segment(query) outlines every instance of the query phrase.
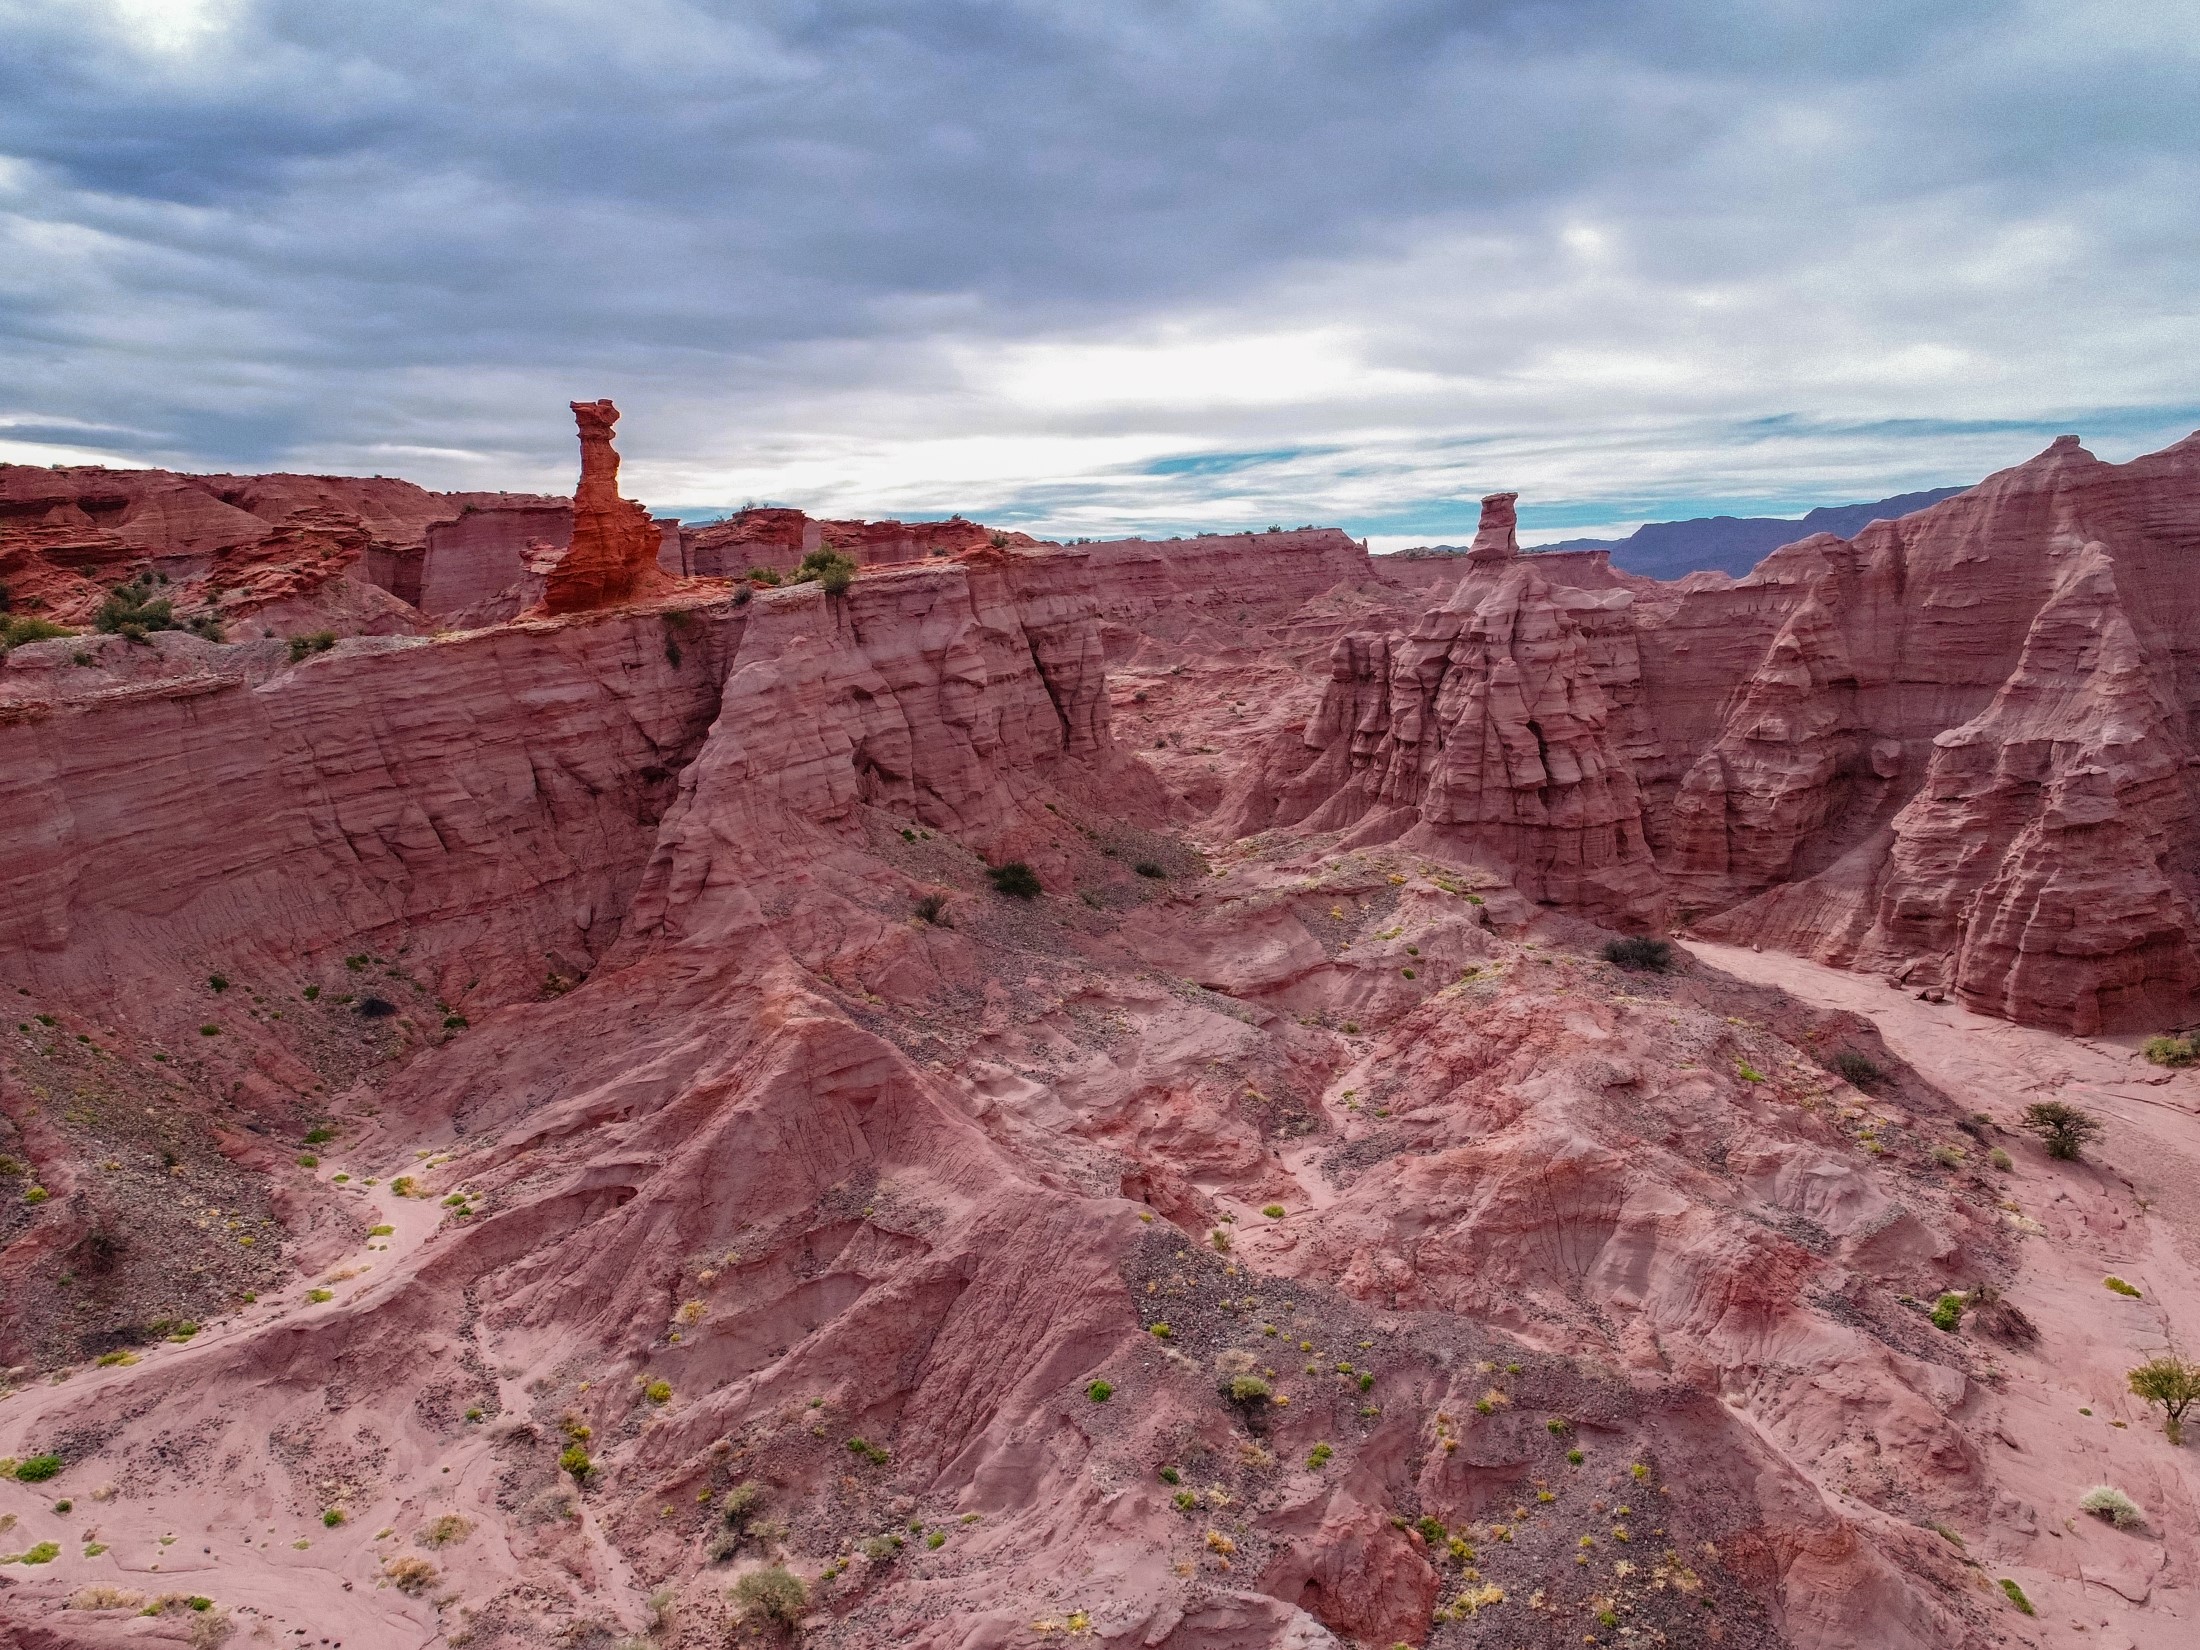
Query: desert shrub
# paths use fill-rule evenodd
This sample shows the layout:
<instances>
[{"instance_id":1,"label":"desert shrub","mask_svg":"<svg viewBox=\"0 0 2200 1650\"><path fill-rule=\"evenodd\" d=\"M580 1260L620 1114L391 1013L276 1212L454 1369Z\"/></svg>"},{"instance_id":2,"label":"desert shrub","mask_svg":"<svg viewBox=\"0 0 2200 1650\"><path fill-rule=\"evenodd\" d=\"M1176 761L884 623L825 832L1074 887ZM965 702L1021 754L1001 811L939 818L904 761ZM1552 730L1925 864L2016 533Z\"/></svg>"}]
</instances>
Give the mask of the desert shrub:
<instances>
[{"instance_id":1,"label":"desert shrub","mask_svg":"<svg viewBox=\"0 0 2200 1650\"><path fill-rule=\"evenodd\" d=\"M383 1575L406 1594L416 1595L426 1591L439 1577L435 1566L424 1558L408 1554L390 1559L383 1566Z\"/></svg>"},{"instance_id":2,"label":"desert shrub","mask_svg":"<svg viewBox=\"0 0 2200 1650\"><path fill-rule=\"evenodd\" d=\"M317 1304L324 1303L334 1298L332 1289L317 1287L306 1292L308 1301Z\"/></svg>"},{"instance_id":3,"label":"desert shrub","mask_svg":"<svg viewBox=\"0 0 2200 1650\"><path fill-rule=\"evenodd\" d=\"M13 1476L20 1482L29 1483L50 1480L62 1470L63 1462L58 1454L46 1453L24 1458L17 1465Z\"/></svg>"},{"instance_id":4,"label":"desert shrub","mask_svg":"<svg viewBox=\"0 0 2200 1650\"><path fill-rule=\"evenodd\" d=\"M1089 1399L1096 1404L1105 1403L1111 1398L1115 1390L1111 1383L1103 1379L1096 1379L1088 1384L1085 1390Z\"/></svg>"},{"instance_id":5,"label":"desert shrub","mask_svg":"<svg viewBox=\"0 0 2200 1650\"><path fill-rule=\"evenodd\" d=\"M1935 1326L1945 1332L1955 1333L1960 1324L1965 1305L1964 1295L1954 1292L1940 1295L1931 1311L1930 1317Z\"/></svg>"},{"instance_id":6,"label":"desert shrub","mask_svg":"<svg viewBox=\"0 0 2200 1650\"><path fill-rule=\"evenodd\" d=\"M2171 1444L2181 1444L2181 1421L2185 1410L2200 1397L2200 1364L2186 1360L2172 1351L2152 1358L2127 1372L2129 1390L2144 1400L2150 1409L2159 1405L2165 1410L2165 1432Z\"/></svg>"},{"instance_id":7,"label":"desert shrub","mask_svg":"<svg viewBox=\"0 0 2200 1650\"><path fill-rule=\"evenodd\" d=\"M915 913L925 923L935 926L953 926L948 919L948 899L944 893L932 892L919 897L915 903Z\"/></svg>"},{"instance_id":8,"label":"desert shrub","mask_svg":"<svg viewBox=\"0 0 2200 1650\"><path fill-rule=\"evenodd\" d=\"M782 1566L773 1566L742 1577L733 1588L733 1597L745 1621L760 1626L768 1624L790 1628L799 1621L807 1606L807 1591L802 1581Z\"/></svg>"},{"instance_id":9,"label":"desert shrub","mask_svg":"<svg viewBox=\"0 0 2200 1650\"><path fill-rule=\"evenodd\" d=\"M304 1145L315 1146L328 1143L335 1138L336 1130L332 1125L322 1123L310 1128L303 1137Z\"/></svg>"},{"instance_id":10,"label":"desert shrub","mask_svg":"<svg viewBox=\"0 0 2200 1650\"><path fill-rule=\"evenodd\" d=\"M662 1379L658 1379L649 1383L644 1390L644 1397L654 1405L662 1405L670 1400L673 1395L673 1390L670 1384Z\"/></svg>"},{"instance_id":11,"label":"desert shrub","mask_svg":"<svg viewBox=\"0 0 2200 1650\"><path fill-rule=\"evenodd\" d=\"M30 615L0 617L0 654L17 645L69 636L76 633L49 621Z\"/></svg>"},{"instance_id":12,"label":"desert shrub","mask_svg":"<svg viewBox=\"0 0 2200 1650\"><path fill-rule=\"evenodd\" d=\"M864 1539L860 1544L860 1549L866 1558L876 1565L890 1562L897 1556L903 1545L900 1535L884 1534Z\"/></svg>"},{"instance_id":13,"label":"desert shrub","mask_svg":"<svg viewBox=\"0 0 2200 1650\"><path fill-rule=\"evenodd\" d=\"M2034 1616L2037 1612L2017 1582L2004 1578L1998 1584L2011 1602L2025 1616Z\"/></svg>"},{"instance_id":14,"label":"desert shrub","mask_svg":"<svg viewBox=\"0 0 2200 1650\"><path fill-rule=\"evenodd\" d=\"M2013 1161L2005 1150L1998 1147L1989 1150L1989 1160L1998 1171L2009 1172L2013 1167Z\"/></svg>"},{"instance_id":15,"label":"desert shrub","mask_svg":"<svg viewBox=\"0 0 2200 1650\"><path fill-rule=\"evenodd\" d=\"M94 621L95 627L99 632L120 635L133 642L143 642L151 632L183 628L175 618L171 599L156 596L153 576L147 572L137 579L114 587L106 597Z\"/></svg>"},{"instance_id":16,"label":"desert shrub","mask_svg":"<svg viewBox=\"0 0 2200 1650\"><path fill-rule=\"evenodd\" d=\"M333 631L324 630L292 637L288 642L290 662L295 664L314 654L330 651L336 645L337 637Z\"/></svg>"},{"instance_id":17,"label":"desert shrub","mask_svg":"<svg viewBox=\"0 0 2200 1650\"><path fill-rule=\"evenodd\" d=\"M1948 1143L1939 1143L1931 1148L1930 1155L1935 1163L1942 1167L1953 1170L1960 1168L1966 1156L1960 1148Z\"/></svg>"},{"instance_id":18,"label":"desert shrub","mask_svg":"<svg viewBox=\"0 0 2200 1650\"><path fill-rule=\"evenodd\" d=\"M584 1484L593 1471L592 1462L584 1446L578 1441L569 1444L561 1454L559 1460L560 1468L572 1476L577 1483Z\"/></svg>"},{"instance_id":19,"label":"desert shrub","mask_svg":"<svg viewBox=\"0 0 2200 1650\"><path fill-rule=\"evenodd\" d=\"M321 1519L325 1527L334 1528L340 1526L346 1522L348 1514L342 1508L333 1506L324 1510Z\"/></svg>"},{"instance_id":20,"label":"desert shrub","mask_svg":"<svg viewBox=\"0 0 2200 1650\"><path fill-rule=\"evenodd\" d=\"M1283 1206L1276 1204L1263 1206L1262 1213L1265 1217L1272 1219L1279 1219L1284 1218L1286 1212Z\"/></svg>"},{"instance_id":21,"label":"desert shrub","mask_svg":"<svg viewBox=\"0 0 2200 1650\"><path fill-rule=\"evenodd\" d=\"M1881 1067L1864 1055L1854 1050L1844 1049L1833 1054L1827 1063L1830 1070L1854 1087L1869 1092L1884 1079L1885 1073Z\"/></svg>"},{"instance_id":22,"label":"desert shrub","mask_svg":"<svg viewBox=\"0 0 2200 1650\"><path fill-rule=\"evenodd\" d=\"M2172 1035L2150 1037L2143 1046L2144 1057L2150 1062L2163 1067L2180 1068L2191 1066L2200 1059L2200 1045L2191 1034Z\"/></svg>"},{"instance_id":23,"label":"desert shrub","mask_svg":"<svg viewBox=\"0 0 2200 1650\"><path fill-rule=\"evenodd\" d=\"M73 1610L90 1611L113 1609L137 1609L144 1604L144 1595L127 1589L101 1584L80 1587L67 1601L66 1607Z\"/></svg>"},{"instance_id":24,"label":"desert shrub","mask_svg":"<svg viewBox=\"0 0 2200 1650\"><path fill-rule=\"evenodd\" d=\"M437 1550L464 1541L471 1532L472 1526L468 1520L456 1514L444 1514L430 1521L416 1532L415 1540L418 1545Z\"/></svg>"},{"instance_id":25,"label":"desert shrub","mask_svg":"<svg viewBox=\"0 0 2200 1650\"><path fill-rule=\"evenodd\" d=\"M2134 1299L2142 1298L2142 1291L2119 1277L2111 1275L2103 1279L2104 1287L2121 1296Z\"/></svg>"},{"instance_id":26,"label":"desert shrub","mask_svg":"<svg viewBox=\"0 0 2200 1650\"><path fill-rule=\"evenodd\" d=\"M1037 875L1027 863L1020 860L1011 860L989 868L987 874L997 892L1007 896L1027 900L1038 897L1044 889Z\"/></svg>"},{"instance_id":27,"label":"desert shrub","mask_svg":"<svg viewBox=\"0 0 2200 1650\"><path fill-rule=\"evenodd\" d=\"M852 1453L869 1461L875 1465L886 1465L891 1457L891 1452L886 1448L870 1442L859 1436L847 1440L846 1447Z\"/></svg>"},{"instance_id":28,"label":"desert shrub","mask_svg":"<svg viewBox=\"0 0 2200 1650\"><path fill-rule=\"evenodd\" d=\"M783 582L781 573L769 567L751 566L742 577L750 584L777 587Z\"/></svg>"},{"instance_id":29,"label":"desert shrub","mask_svg":"<svg viewBox=\"0 0 2200 1650\"><path fill-rule=\"evenodd\" d=\"M805 556L794 575L795 583L807 582L814 579L829 596L846 593L858 568L854 560L834 550L822 547Z\"/></svg>"},{"instance_id":30,"label":"desert shrub","mask_svg":"<svg viewBox=\"0 0 2200 1650\"><path fill-rule=\"evenodd\" d=\"M726 1491L719 1504L720 1516L725 1528L738 1534L745 1534L766 1505L767 1495L766 1488L755 1480L744 1480Z\"/></svg>"},{"instance_id":31,"label":"desert shrub","mask_svg":"<svg viewBox=\"0 0 2200 1650\"><path fill-rule=\"evenodd\" d=\"M2121 1529L2135 1529L2144 1525L2144 1513L2124 1492L2112 1486L2100 1485L2089 1490L2079 1501L2080 1509L2093 1514Z\"/></svg>"},{"instance_id":32,"label":"desert shrub","mask_svg":"<svg viewBox=\"0 0 2200 1650\"><path fill-rule=\"evenodd\" d=\"M1307 1458L1307 1467L1312 1470L1320 1470L1332 1459L1334 1452L1330 1444L1323 1442L1312 1447Z\"/></svg>"},{"instance_id":33,"label":"desert shrub","mask_svg":"<svg viewBox=\"0 0 2200 1650\"><path fill-rule=\"evenodd\" d=\"M1269 1383L1260 1376L1249 1373L1240 1373L1227 1378L1220 1386L1221 1394L1230 1402L1249 1414L1259 1412L1273 1400L1273 1391Z\"/></svg>"},{"instance_id":34,"label":"desert shrub","mask_svg":"<svg viewBox=\"0 0 2200 1650\"><path fill-rule=\"evenodd\" d=\"M2080 1156L2083 1146L2101 1132L2102 1126L2096 1117L2061 1100L2032 1103L2026 1109L2020 1125L2039 1138L2050 1157L2074 1161Z\"/></svg>"},{"instance_id":35,"label":"desert shrub","mask_svg":"<svg viewBox=\"0 0 2200 1650\"><path fill-rule=\"evenodd\" d=\"M1608 942L1603 948L1604 959L1627 972L1666 973L1674 967L1674 949L1670 941L1648 936L1632 936Z\"/></svg>"}]
</instances>

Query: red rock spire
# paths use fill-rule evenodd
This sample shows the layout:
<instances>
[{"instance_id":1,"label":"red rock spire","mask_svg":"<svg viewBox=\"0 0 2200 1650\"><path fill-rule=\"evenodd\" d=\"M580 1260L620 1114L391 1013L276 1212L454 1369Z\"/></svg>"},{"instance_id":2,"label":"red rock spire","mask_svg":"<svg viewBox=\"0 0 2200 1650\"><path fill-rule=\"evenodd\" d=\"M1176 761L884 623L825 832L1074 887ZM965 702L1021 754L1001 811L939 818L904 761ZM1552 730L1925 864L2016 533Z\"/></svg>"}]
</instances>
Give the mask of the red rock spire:
<instances>
[{"instance_id":1,"label":"red rock spire","mask_svg":"<svg viewBox=\"0 0 2200 1650\"><path fill-rule=\"evenodd\" d=\"M620 414L612 401L570 402L578 425L582 462L574 503L574 523L570 548L548 577L543 609L553 614L592 610L651 593L664 582L656 564L660 534L642 507L617 495L618 455L613 445L613 428Z\"/></svg>"}]
</instances>

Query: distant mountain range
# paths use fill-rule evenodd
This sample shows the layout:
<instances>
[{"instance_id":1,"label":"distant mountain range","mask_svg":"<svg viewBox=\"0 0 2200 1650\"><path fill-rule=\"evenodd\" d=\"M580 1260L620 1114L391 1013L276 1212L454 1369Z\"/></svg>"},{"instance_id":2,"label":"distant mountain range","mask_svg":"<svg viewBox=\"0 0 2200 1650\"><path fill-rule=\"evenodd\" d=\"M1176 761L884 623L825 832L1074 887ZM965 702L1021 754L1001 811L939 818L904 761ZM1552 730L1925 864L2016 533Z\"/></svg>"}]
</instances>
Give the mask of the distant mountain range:
<instances>
[{"instance_id":1,"label":"distant mountain range","mask_svg":"<svg viewBox=\"0 0 2200 1650\"><path fill-rule=\"evenodd\" d=\"M1673 580L1693 571L1715 570L1741 577L1775 548L1824 531L1849 539L1873 520L1898 518L1966 490L1959 485L1892 496L1875 502L1816 508L1797 518L1719 516L1646 524L1624 539L1580 539L1534 547L1539 550L1609 548L1614 566L1650 577Z\"/></svg>"},{"instance_id":2,"label":"distant mountain range","mask_svg":"<svg viewBox=\"0 0 2200 1650\"><path fill-rule=\"evenodd\" d=\"M1612 564L1631 572L1661 579L1677 579L1692 571L1717 570L1739 578L1774 549L1824 531L1848 539L1873 520L1898 518L1968 489L1959 485L1893 496L1875 502L1815 508L1799 518L1717 516L1646 524L1624 539L1579 538L1529 547L1530 553L1601 548L1612 552ZM1465 554L1465 546L1437 545L1395 553L1406 558Z\"/></svg>"}]
</instances>

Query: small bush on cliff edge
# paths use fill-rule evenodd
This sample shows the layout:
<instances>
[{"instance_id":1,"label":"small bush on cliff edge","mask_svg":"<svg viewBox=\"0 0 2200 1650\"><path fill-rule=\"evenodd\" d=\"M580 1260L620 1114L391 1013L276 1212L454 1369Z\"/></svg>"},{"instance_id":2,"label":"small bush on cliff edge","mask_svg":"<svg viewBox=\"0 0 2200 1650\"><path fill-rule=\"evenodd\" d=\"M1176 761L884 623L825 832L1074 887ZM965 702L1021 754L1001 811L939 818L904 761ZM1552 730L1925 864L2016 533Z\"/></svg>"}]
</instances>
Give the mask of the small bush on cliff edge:
<instances>
[{"instance_id":1,"label":"small bush on cliff edge","mask_svg":"<svg viewBox=\"0 0 2200 1650\"><path fill-rule=\"evenodd\" d=\"M1674 948L1669 941L1647 936L1633 936L1608 942L1603 949L1604 959L1627 972L1667 973L1674 967Z\"/></svg>"},{"instance_id":2,"label":"small bush on cliff edge","mask_svg":"<svg viewBox=\"0 0 2200 1650\"><path fill-rule=\"evenodd\" d=\"M793 576L798 583L816 580L826 594L835 596L845 593L852 583L858 565L854 560L834 550L822 548L807 554Z\"/></svg>"}]
</instances>

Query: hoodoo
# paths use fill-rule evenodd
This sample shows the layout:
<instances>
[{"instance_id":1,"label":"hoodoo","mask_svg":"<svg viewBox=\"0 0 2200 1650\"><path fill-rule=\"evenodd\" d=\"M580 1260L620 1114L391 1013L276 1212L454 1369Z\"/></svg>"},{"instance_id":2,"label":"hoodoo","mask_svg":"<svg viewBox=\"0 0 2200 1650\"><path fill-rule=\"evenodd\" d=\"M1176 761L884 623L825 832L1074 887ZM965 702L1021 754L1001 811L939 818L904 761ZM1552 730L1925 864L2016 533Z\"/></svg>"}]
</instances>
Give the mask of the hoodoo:
<instances>
[{"instance_id":1,"label":"hoodoo","mask_svg":"<svg viewBox=\"0 0 2200 1650\"><path fill-rule=\"evenodd\" d=\"M657 568L662 536L643 506L618 496L619 456L613 444L613 428L620 415L613 401L571 402L581 445L581 470L575 496L571 545L549 574L542 606L551 614L575 613L610 606L648 593L664 583Z\"/></svg>"}]
</instances>

